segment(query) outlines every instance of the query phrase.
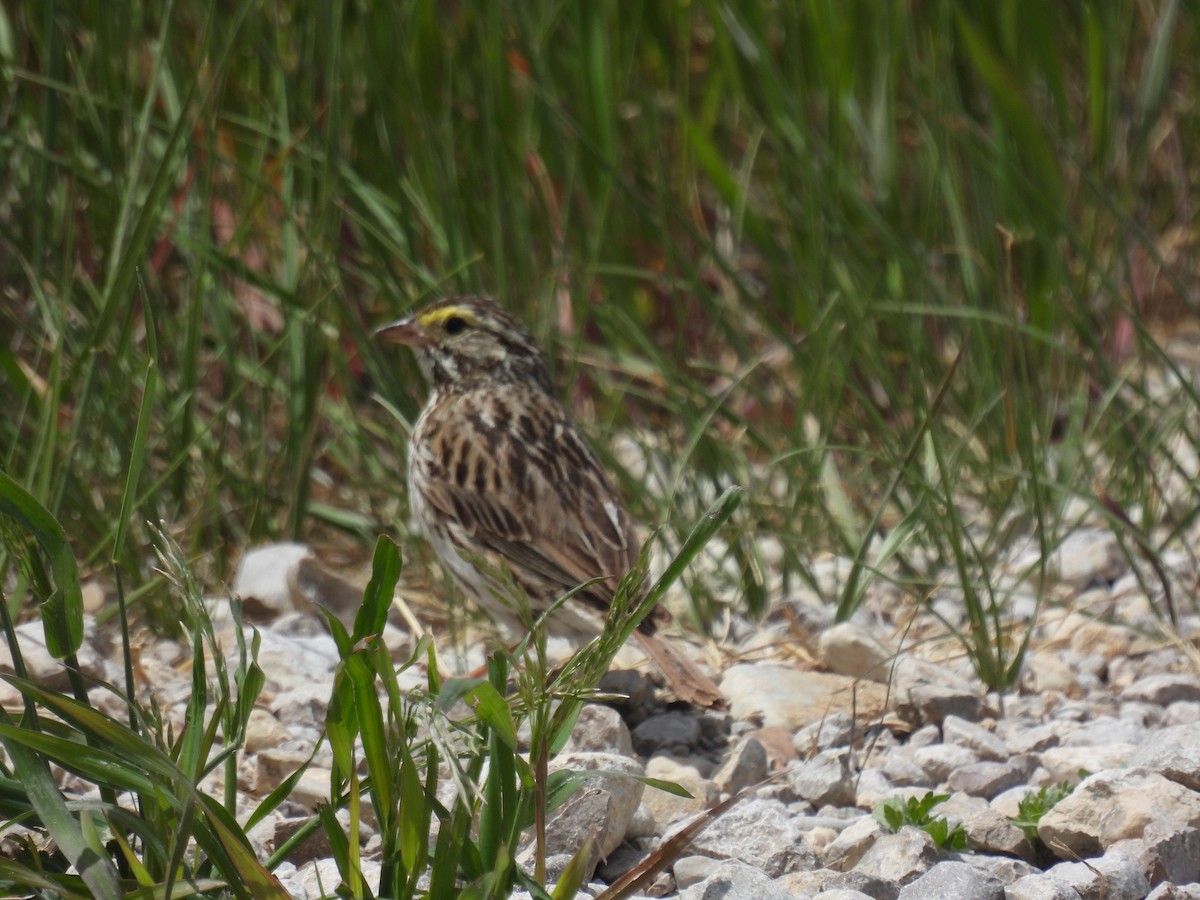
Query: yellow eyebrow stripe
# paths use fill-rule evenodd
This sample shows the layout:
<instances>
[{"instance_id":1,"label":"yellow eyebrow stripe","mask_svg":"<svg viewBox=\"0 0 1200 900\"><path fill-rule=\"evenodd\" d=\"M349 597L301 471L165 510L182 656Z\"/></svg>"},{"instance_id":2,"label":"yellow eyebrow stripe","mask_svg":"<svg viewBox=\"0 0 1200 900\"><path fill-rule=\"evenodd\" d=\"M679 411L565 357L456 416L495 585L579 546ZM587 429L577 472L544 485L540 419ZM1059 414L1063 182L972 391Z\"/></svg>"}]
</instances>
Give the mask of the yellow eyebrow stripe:
<instances>
[{"instance_id":1,"label":"yellow eyebrow stripe","mask_svg":"<svg viewBox=\"0 0 1200 900\"><path fill-rule=\"evenodd\" d=\"M423 328L427 328L439 326L451 318L456 317L460 318L472 325L478 324L478 318L469 308L461 306L449 306L429 311L420 317L418 321Z\"/></svg>"}]
</instances>

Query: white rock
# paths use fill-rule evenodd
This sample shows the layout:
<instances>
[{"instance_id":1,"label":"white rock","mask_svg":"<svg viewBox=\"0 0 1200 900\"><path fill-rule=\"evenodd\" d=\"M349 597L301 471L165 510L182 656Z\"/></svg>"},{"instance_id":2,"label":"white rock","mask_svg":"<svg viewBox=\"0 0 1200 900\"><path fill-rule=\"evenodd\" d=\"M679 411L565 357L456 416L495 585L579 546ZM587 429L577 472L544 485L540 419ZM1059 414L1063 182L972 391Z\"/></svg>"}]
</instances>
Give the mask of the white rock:
<instances>
[{"instance_id":1,"label":"white rock","mask_svg":"<svg viewBox=\"0 0 1200 900\"><path fill-rule=\"evenodd\" d=\"M68 694L71 689L67 670L61 661L50 654L45 639L45 630L40 617L19 623L15 628L17 642L26 670L26 677L38 685ZM119 677L123 680L123 672L115 663L116 659L107 636L98 633L95 616L83 615L83 639L76 655L81 669L87 679L116 682ZM0 670L11 674L14 670L8 641L0 641ZM5 692L8 696L6 703L18 706L23 702L15 689L8 688ZM105 662L111 658L114 663L111 668Z\"/></svg>"},{"instance_id":2,"label":"white rock","mask_svg":"<svg viewBox=\"0 0 1200 900\"><path fill-rule=\"evenodd\" d=\"M696 766L661 755L650 758L646 766L645 776L677 785L690 793L691 797L684 797L653 787L647 787L642 795L638 812L653 821L653 834L661 834L672 823L688 818L711 807L718 799L718 789ZM708 766L706 762L700 768L708 772Z\"/></svg>"},{"instance_id":3,"label":"white rock","mask_svg":"<svg viewBox=\"0 0 1200 900\"><path fill-rule=\"evenodd\" d=\"M234 577L231 592L242 599L246 613L252 620L264 621L297 608L298 604L292 588L300 561L314 556L310 546L297 543L275 543L247 550L240 561Z\"/></svg>"},{"instance_id":4,"label":"white rock","mask_svg":"<svg viewBox=\"0 0 1200 900\"><path fill-rule=\"evenodd\" d=\"M853 622L842 622L824 630L821 634L818 643L818 656L830 671L844 675L867 678L874 681L886 683L890 677L891 664L896 652L895 648L890 646L880 637L863 625Z\"/></svg>"},{"instance_id":5,"label":"white rock","mask_svg":"<svg viewBox=\"0 0 1200 900\"><path fill-rule=\"evenodd\" d=\"M305 898L317 898L329 896L331 888L341 884L341 878L335 859L329 858L308 862L299 869L298 876ZM378 861L362 859L360 865L364 880L373 893L377 893L382 869Z\"/></svg>"},{"instance_id":6,"label":"white rock","mask_svg":"<svg viewBox=\"0 0 1200 900\"><path fill-rule=\"evenodd\" d=\"M1069 534L1053 552L1048 560L1048 569L1052 576L1077 588L1083 588L1094 582L1110 582L1125 571L1126 563L1117 540L1111 529L1081 528Z\"/></svg>"},{"instance_id":7,"label":"white rock","mask_svg":"<svg viewBox=\"0 0 1200 900\"><path fill-rule=\"evenodd\" d=\"M1084 779L1069 796L1062 800L1042 817L1038 826L1039 838L1054 852L1060 855L1071 854L1084 858L1096 855L1118 840L1140 836L1149 823L1170 821L1179 827L1200 827L1200 796L1155 772L1141 768L1103 771Z\"/></svg>"},{"instance_id":8,"label":"white rock","mask_svg":"<svg viewBox=\"0 0 1200 900\"><path fill-rule=\"evenodd\" d=\"M876 715L883 709L887 689L871 682L857 682L849 677L826 673L803 671L787 666L764 664L737 664L725 671L720 683L721 692L729 701L730 714L736 719L761 722L766 727L784 727L791 730L826 717L832 709L848 712L856 709L861 716L868 717Z\"/></svg>"},{"instance_id":9,"label":"white rock","mask_svg":"<svg viewBox=\"0 0 1200 900\"><path fill-rule=\"evenodd\" d=\"M256 708L251 711L246 727L245 750L249 753L254 753L263 749L277 747L289 741L291 736L287 729L267 710L260 708Z\"/></svg>"}]
</instances>

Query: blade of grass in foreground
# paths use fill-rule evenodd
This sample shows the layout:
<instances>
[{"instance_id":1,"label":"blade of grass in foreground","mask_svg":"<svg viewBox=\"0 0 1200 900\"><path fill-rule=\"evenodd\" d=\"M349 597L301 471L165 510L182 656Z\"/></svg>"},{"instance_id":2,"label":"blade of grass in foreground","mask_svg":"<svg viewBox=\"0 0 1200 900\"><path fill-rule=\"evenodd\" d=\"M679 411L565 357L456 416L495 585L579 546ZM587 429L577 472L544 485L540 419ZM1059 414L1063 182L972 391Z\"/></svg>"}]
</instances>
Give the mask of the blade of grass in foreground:
<instances>
[{"instance_id":1,"label":"blade of grass in foreground","mask_svg":"<svg viewBox=\"0 0 1200 900\"><path fill-rule=\"evenodd\" d=\"M48 511L29 493L4 472L0 470L0 513L10 516L35 537L49 559L55 582L53 594L43 603L42 612L48 651L56 658L63 659L77 651L82 643L83 631L82 609L83 603L77 567L73 551L61 526Z\"/></svg>"},{"instance_id":2,"label":"blade of grass in foreground","mask_svg":"<svg viewBox=\"0 0 1200 900\"><path fill-rule=\"evenodd\" d=\"M66 800L57 788L44 762L34 751L20 742L4 737L2 741L30 801L48 833L96 897L105 900L115 900L122 895L117 872L104 848L97 842L89 841L80 823L68 810ZM7 713L0 709L0 722L6 725L13 724ZM87 833L94 836L94 830L88 829Z\"/></svg>"}]
</instances>

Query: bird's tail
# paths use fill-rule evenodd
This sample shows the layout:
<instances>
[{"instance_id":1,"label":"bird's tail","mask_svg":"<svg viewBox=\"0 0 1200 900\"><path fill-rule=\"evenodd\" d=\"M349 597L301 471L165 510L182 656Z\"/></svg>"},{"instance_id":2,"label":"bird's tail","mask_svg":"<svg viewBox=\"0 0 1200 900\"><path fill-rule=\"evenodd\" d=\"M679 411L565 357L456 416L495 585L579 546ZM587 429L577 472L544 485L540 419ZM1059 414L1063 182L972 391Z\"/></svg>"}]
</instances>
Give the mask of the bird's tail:
<instances>
[{"instance_id":1,"label":"bird's tail","mask_svg":"<svg viewBox=\"0 0 1200 900\"><path fill-rule=\"evenodd\" d=\"M683 651L656 635L635 631L636 636L643 650L661 671L670 687L682 701L706 708L724 708L724 699L717 685Z\"/></svg>"}]
</instances>

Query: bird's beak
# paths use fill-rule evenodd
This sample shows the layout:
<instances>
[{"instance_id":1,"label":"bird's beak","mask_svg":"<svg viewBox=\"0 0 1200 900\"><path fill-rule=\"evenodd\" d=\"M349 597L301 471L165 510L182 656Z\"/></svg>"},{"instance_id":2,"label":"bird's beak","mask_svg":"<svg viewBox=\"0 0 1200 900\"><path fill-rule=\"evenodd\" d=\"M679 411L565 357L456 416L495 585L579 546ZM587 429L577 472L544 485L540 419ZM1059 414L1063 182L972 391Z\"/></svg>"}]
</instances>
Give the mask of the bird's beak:
<instances>
[{"instance_id":1,"label":"bird's beak","mask_svg":"<svg viewBox=\"0 0 1200 900\"><path fill-rule=\"evenodd\" d=\"M410 316L377 328L373 334L392 342L414 347L424 346L430 342L428 336L413 316Z\"/></svg>"}]
</instances>

